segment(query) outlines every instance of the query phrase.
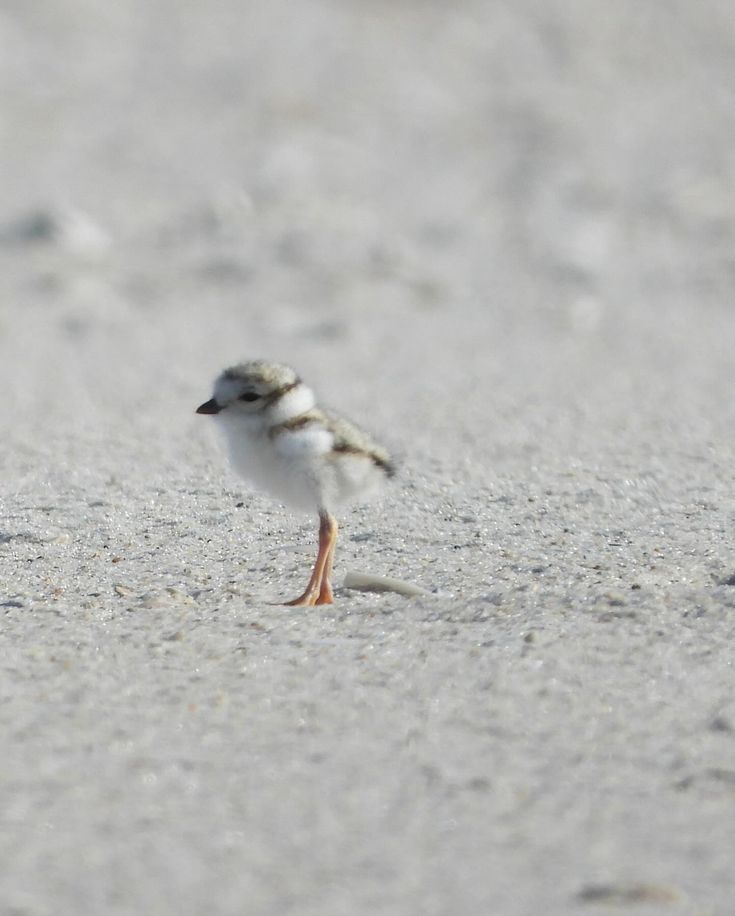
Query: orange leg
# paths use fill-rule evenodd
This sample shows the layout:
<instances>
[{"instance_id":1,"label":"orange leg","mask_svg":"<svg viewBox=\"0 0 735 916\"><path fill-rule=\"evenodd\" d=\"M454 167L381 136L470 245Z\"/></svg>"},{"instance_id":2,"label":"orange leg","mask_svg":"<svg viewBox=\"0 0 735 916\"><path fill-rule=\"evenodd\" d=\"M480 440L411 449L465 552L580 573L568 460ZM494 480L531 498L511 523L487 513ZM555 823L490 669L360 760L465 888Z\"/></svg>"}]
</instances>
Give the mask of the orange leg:
<instances>
[{"instance_id":1,"label":"orange leg","mask_svg":"<svg viewBox=\"0 0 735 916\"><path fill-rule=\"evenodd\" d=\"M331 577L337 537L337 523L330 515L330 541L319 593L316 604L333 604L333 594L331 586Z\"/></svg>"},{"instance_id":2,"label":"orange leg","mask_svg":"<svg viewBox=\"0 0 735 916\"><path fill-rule=\"evenodd\" d=\"M333 598L330 580L338 527L336 520L327 511L320 512L319 545L317 558L310 578L304 593L297 598L287 602L287 606L309 606L333 603Z\"/></svg>"}]
</instances>

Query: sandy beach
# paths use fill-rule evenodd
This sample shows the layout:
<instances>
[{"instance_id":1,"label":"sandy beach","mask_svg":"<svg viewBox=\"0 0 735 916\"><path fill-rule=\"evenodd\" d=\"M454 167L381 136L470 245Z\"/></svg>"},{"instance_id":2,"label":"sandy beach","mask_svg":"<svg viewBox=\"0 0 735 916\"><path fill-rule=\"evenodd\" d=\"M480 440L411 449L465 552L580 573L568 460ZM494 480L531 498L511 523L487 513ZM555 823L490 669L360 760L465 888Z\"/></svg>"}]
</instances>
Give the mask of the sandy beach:
<instances>
[{"instance_id":1,"label":"sandy beach","mask_svg":"<svg viewBox=\"0 0 735 916\"><path fill-rule=\"evenodd\" d=\"M733 471L735 315L735 17L725 0L655 4L520 0L516 3L244 2L41 0L0 10L2 212L0 216L1 485L0 490L0 913L4 916L237 916L657 916L730 916L735 894L735 579ZM362 423L395 454L400 471L379 499L342 514L333 605L300 610L279 605L303 587L315 551L316 519L294 513L233 475L210 418L194 415L222 367L255 356L292 363L326 403ZM425 590L418 597L345 589L347 572L397 578Z\"/></svg>"}]
</instances>

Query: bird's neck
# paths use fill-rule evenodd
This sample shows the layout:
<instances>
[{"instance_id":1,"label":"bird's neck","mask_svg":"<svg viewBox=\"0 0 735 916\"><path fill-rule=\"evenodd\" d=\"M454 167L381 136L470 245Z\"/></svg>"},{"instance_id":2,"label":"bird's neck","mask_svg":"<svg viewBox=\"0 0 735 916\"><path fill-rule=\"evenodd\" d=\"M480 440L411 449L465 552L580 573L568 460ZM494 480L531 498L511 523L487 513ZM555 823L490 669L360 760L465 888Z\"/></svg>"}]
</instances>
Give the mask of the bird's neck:
<instances>
[{"instance_id":1,"label":"bird's neck","mask_svg":"<svg viewBox=\"0 0 735 916\"><path fill-rule=\"evenodd\" d=\"M268 415L269 425L277 425L293 419L312 409L315 405L315 398L311 389L301 382L288 390L269 406Z\"/></svg>"}]
</instances>

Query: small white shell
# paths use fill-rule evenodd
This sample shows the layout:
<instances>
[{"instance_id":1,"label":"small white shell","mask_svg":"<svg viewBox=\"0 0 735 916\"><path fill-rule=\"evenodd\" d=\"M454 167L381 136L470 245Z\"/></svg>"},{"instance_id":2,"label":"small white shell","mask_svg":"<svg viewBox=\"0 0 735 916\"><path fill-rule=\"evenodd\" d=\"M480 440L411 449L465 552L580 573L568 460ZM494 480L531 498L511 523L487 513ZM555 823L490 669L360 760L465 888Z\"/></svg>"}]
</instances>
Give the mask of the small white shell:
<instances>
[{"instance_id":1,"label":"small white shell","mask_svg":"<svg viewBox=\"0 0 735 916\"><path fill-rule=\"evenodd\" d=\"M362 591L381 592L393 592L407 596L414 596L431 594L427 590L411 583L393 578L352 571L348 571L345 576L343 584L345 588Z\"/></svg>"}]
</instances>

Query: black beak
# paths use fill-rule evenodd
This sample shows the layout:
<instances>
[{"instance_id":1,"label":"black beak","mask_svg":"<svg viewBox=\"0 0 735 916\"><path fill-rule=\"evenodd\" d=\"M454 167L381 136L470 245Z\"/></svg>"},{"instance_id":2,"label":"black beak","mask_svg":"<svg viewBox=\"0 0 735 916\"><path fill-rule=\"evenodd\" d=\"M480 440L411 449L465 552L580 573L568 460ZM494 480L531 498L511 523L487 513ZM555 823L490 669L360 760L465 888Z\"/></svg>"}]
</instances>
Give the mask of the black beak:
<instances>
[{"instance_id":1,"label":"black beak","mask_svg":"<svg viewBox=\"0 0 735 916\"><path fill-rule=\"evenodd\" d=\"M199 406L196 410L196 414L207 414L211 415L218 414L222 408L218 404L214 398L213 398Z\"/></svg>"}]
</instances>

